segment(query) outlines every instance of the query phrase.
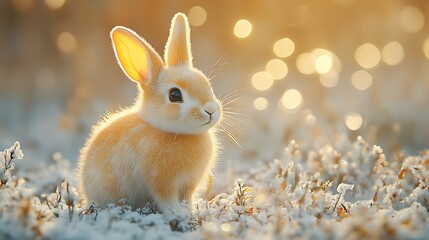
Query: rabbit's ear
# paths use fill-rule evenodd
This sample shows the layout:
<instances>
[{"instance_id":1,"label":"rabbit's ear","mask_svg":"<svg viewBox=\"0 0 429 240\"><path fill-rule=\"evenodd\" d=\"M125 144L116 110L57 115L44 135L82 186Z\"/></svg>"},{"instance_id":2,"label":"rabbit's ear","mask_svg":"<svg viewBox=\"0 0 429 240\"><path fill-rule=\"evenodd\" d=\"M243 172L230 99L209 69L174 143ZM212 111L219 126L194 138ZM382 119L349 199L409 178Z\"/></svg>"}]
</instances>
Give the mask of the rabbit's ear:
<instances>
[{"instance_id":1,"label":"rabbit's ear","mask_svg":"<svg viewBox=\"0 0 429 240\"><path fill-rule=\"evenodd\" d=\"M188 21L187 16L182 13L177 13L172 19L170 31L168 40L165 48L165 52L164 57L167 67L181 65L186 64L192 67L192 57L190 39L190 30Z\"/></svg>"},{"instance_id":2,"label":"rabbit's ear","mask_svg":"<svg viewBox=\"0 0 429 240\"><path fill-rule=\"evenodd\" d=\"M130 79L139 83L143 86L148 84L157 78L158 74L164 67L162 60L152 47L146 41L141 38L133 31L125 27L117 26L111 32L111 37L115 54L117 58L118 63L125 73Z\"/></svg>"}]
</instances>

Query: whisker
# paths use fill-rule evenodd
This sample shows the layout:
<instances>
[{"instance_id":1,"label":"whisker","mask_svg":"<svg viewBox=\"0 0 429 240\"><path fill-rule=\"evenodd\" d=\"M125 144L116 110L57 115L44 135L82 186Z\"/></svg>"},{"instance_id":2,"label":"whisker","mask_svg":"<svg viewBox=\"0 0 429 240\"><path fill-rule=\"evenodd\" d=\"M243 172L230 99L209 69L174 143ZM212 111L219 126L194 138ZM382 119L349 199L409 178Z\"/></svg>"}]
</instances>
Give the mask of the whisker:
<instances>
[{"instance_id":1,"label":"whisker","mask_svg":"<svg viewBox=\"0 0 429 240\"><path fill-rule=\"evenodd\" d=\"M224 116L224 120L227 120L232 122L237 125L244 126L249 126L249 122L243 119L238 118L234 118L226 116L225 118Z\"/></svg>"},{"instance_id":2,"label":"whisker","mask_svg":"<svg viewBox=\"0 0 429 240\"><path fill-rule=\"evenodd\" d=\"M224 121L222 124L228 125L227 126L232 128L232 129L237 131L238 132L242 135L244 135L244 131L241 127L237 126L233 123L228 121Z\"/></svg>"},{"instance_id":3,"label":"whisker","mask_svg":"<svg viewBox=\"0 0 429 240\"><path fill-rule=\"evenodd\" d=\"M224 116L224 120L232 121L233 120L239 122L239 123L244 125L249 126L249 122L246 121L242 119L229 117L230 116Z\"/></svg>"},{"instance_id":4,"label":"whisker","mask_svg":"<svg viewBox=\"0 0 429 240\"><path fill-rule=\"evenodd\" d=\"M210 75L211 75L216 68L220 66L216 66L220 61L226 54L229 50L228 48L227 50L225 50L223 54L218 58L214 64L213 64L208 73L209 79L211 79Z\"/></svg>"},{"instance_id":5,"label":"whisker","mask_svg":"<svg viewBox=\"0 0 429 240\"><path fill-rule=\"evenodd\" d=\"M224 110L223 113L227 115L230 115L228 114L232 115L236 115L246 117L250 116L247 114L241 113L229 111Z\"/></svg>"},{"instance_id":6,"label":"whisker","mask_svg":"<svg viewBox=\"0 0 429 240\"><path fill-rule=\"evenodd\" d=\"M217 98L221 99L225 99L232 95L237 93L241 91L243 91L251 88L249 87L242 87L244 88L240 88L233 91L229 93L223 97L222 98L220 97Z\"/></svg>"},{"instance_id":7,"label":"whisker","mask_svg":"<svg viewBox=\"0 0 429 240\"><path fill-rule=\"evenodd\" d=\"M250 115L241 113L228 111L223 111L223 116L226 117L236 119L240 119L240 117L247 117Z\"/></svg>"},{"instance_id":8,"label":"whisker","mask_svg":"<svg viewBox=\"0 0 429 240\"><path fill-rule=\"evenodd\" d=\"M208 78L213 79L214 77L215 76L211 74L215 73L215 71L221 67L225 66L229 63L224 62L226 63L222 63L217 66L212 70L210 71L208 75L211 76Z\"/></svg>"},{"instance_id":9,"label":"whisker","mask_svg":"<svg viewBox=\"0 0 429 240\"><path fill-rule=\"evenodd\" d=\"M235 138L227 129L220 125L219 124L220 129L229 137L231 141L235 143L239 148L243 149L238 140L238 139Z\"/></svg>"},{"instance_id":10,"label":"whisker","mask_svg":"<svg viewBox=\"0 0 429 240\"><path fill-rule=\"evenodd\" d=\"M230 95L222 97L221 100L221 101L225 102L231 99L238 98L242 97L238 94L230 94Z\"/></svg>"},{"instance_id":11,"label":"whisker","mask_svg":"<svg viewBox=\"0 0 429 240\"><path fill-rule=\"evenodd\" d=\"M232 107L228 106L228 107L223 108L223 110L248 110L251 108L247 107L240 108L238 107Z\"/></svg>"},{"instance_id":12,"label":"whisker","mask_svg":"<svg viewBox=\"0 0 429 240\"><path fill-rule=\"evenodd\" d=\"M234 102L242 99L242 96L241 96L237 94L233 94L235 95L231 95L227 97L224 97L220 99L221 103L226 104L231 104L229 103Z\"/></svg>"},{"instance_id":13,"label":"whisker","mask_svg":"<svg viewBox=\"0 0 429 240\"><path fill-rule=\"evenodd\" d=\"M218 98L220 102L220 99L223 97L221 97L223 93L223 91L221 91L217 97L217 100Z\"/></svg>"},{"instance_id":14,"label":"whisker","mask_svg":"<svg viewBox=\"0 0 429 240\"><path fill-rule=\"evenodd\" d=\"M217 73L216 73L207 80L211 83L212 83L212 80L216 77L222 73L223 72L219 72Z\"/></svg>"},{"instance_id":15,"label":"whisker","mask_svg":"<svg viewBox=\"0 0 429 240\"><path fill-rule=\"evenodd\" d=\"M241 97L237 97L232 99L231 99L227 101L223 102L222 103L223 106L228 106L228 105L238 101L242 99Z\"/></svg>"}]
</instances>

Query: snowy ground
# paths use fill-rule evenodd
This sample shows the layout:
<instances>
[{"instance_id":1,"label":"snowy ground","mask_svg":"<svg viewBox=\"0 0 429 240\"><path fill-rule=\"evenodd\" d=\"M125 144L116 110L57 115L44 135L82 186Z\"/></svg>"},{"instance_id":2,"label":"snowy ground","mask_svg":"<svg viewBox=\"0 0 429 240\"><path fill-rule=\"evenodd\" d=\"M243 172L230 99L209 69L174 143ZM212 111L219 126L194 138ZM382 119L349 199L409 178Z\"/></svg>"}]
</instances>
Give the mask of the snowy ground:
<instances>
[{"instance_id":1,"label":"snowy ground","mask_svg":"<svg viewBox=\"0 0 429 240\"><path fill-rule=\"evenodd\" d=\"M85 4L75 1L0 1L0 131L0 239L236 239L429 239L429 149L429 117L429 32L427 26L429 2L424 0L416 1L354 1L260 1L231 1L198 3L207 10L207 22L200 26L191 26L195 66L213 77L212 85L215 93L232 99L241 98L230 111L237 111L231 121L239 128L235 134L243 148L237 147L225 137L211 192L195 202L191 219L154 213L150 207L133 211L125 203L100 210L93 206L82 206L76 188L76 159L92 126L102 114L131 104L136 95L135 84L128 81L116 63L108 35L114 24L134 27L159 50L163 51L170 17L177 11L189 12L195 1L115 1L109 0ZM253 77L262 71L272 73L267 66L273 60L284 64L279 68L284 76L271 79L271 88L261 91L254 86ZM232 33L239 18L248 18L254 28L248 38L238 38ZM285 37L294 43L291 56L283 57L274 51L274 44ZM62 34L71 35L75 42L74 50L65 51L60 46ZM332 60L329 72L316 70L327 56ZM53 9L48 2L66 2L62 9ZM284 97L290 90L300 93L299 97ZM371 50L355 56L365 46ZM375 60L374 67L364 64Z\"/></svg>"},{"instance_id":2,"label":"snowy ground","mask_svg":"<svg viewBox=\"0 0 429 240\"><path fill-rule=\"evenodd\" d=\"M423 151L417 156L406 156L398 154L387 162L382 148L371 145L359 137L356 141L350 142L344 139L333 145L327 145L317 149L304 150L294 141L290 142L280 158L261 163L242 174L235 174L237 178L232 186L226 186L225 191L207 200L199 199L193 205L194 210L189 220L176 216L165 216L153 212L150 207L131 211L124 200L122 205L100 210L92 206L82 206L75 188L74 167L58 153L53 155L54 162L42 171L14 171L14 163L28 160L22 153L18 143L0 153L2 160L0 168L1 185L0 190L0 239L206 239L242 238L251 239L284 239L289 238L310 239L426 239L429 234L429 151Z\"/></svg>"}]
</instances>

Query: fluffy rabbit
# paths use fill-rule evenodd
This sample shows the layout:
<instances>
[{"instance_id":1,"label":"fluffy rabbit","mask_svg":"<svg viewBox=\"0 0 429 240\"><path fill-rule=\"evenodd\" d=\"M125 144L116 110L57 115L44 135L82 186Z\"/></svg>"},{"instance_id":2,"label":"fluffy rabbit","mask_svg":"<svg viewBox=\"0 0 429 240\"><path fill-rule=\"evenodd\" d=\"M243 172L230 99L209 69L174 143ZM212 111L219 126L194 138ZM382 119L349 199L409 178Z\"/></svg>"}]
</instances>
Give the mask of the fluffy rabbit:
<instances>
[{"instance_id":1,"label":"fluffy rabbit","mask_svg":"<svg viewBox=\"0 0 429 240\"><path fill-rule=\"evenodd\" d=\"M111 31L111 38L118 63L126 75L138 85L140 94L133 106L110 115L93 127L92 132L81 152L79 163L80 190L87 202L95 201L101 208L110 203L116 203L122 198L127 198L129 205L135 208L142 207L149 201L154 203L157 209L163 213L185 213L189 211L180 202L187 199L190 206L197 189L204 184L211 175L217 150L217 143L213 128L220 120L222 113L221 104L214 95L207 77L201 72L193 67L190 46L190 31L188 21L184 14L178 12L172 19L169 37L165 49L164 62L155 50L143 39L130 29L118 26Z\"/></svg>"}]
</instances>

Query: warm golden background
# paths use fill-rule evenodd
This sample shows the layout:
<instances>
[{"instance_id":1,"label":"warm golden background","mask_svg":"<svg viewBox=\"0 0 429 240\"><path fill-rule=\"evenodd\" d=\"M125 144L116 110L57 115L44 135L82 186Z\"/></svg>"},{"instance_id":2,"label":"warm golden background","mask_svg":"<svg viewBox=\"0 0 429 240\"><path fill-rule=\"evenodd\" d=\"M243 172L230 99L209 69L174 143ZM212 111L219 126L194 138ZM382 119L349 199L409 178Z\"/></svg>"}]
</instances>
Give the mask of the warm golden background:
<instances>
[{"instance_id":1,"label":"warm golden background","mask_svg":"<svg viewBox=\"0 0 429 240\"><path fill-rule=\"evenodd\" d=\"M236 123L243 133L236 133L243 147L242 151L225 138L224 158L233 159L238 156L251 160L262 160L275 158L292 138L297 140L304 149L329 143L341 142L342 138L361 135L373 144L381 145L390 156L401 150L412 153L428 147L429 133L429 0L356 0L224 1L134 1L114 0L100 1L43 0L14 0L0 2L0 143L3 148L18 139L28 155L44 160L57 150L74 162L92 124L104 113L132 103L136 93L135 85L125 77L116 63L109 39L109 32L115 25L123 25L134 29L146 39L162 54L172 16L179 11L187 14L191 24L191 36L195 66L207 73L215 65L214 91L224 95L235 90L241 98L235 105L238 113Z\"/></svg>"}]
</instances>

